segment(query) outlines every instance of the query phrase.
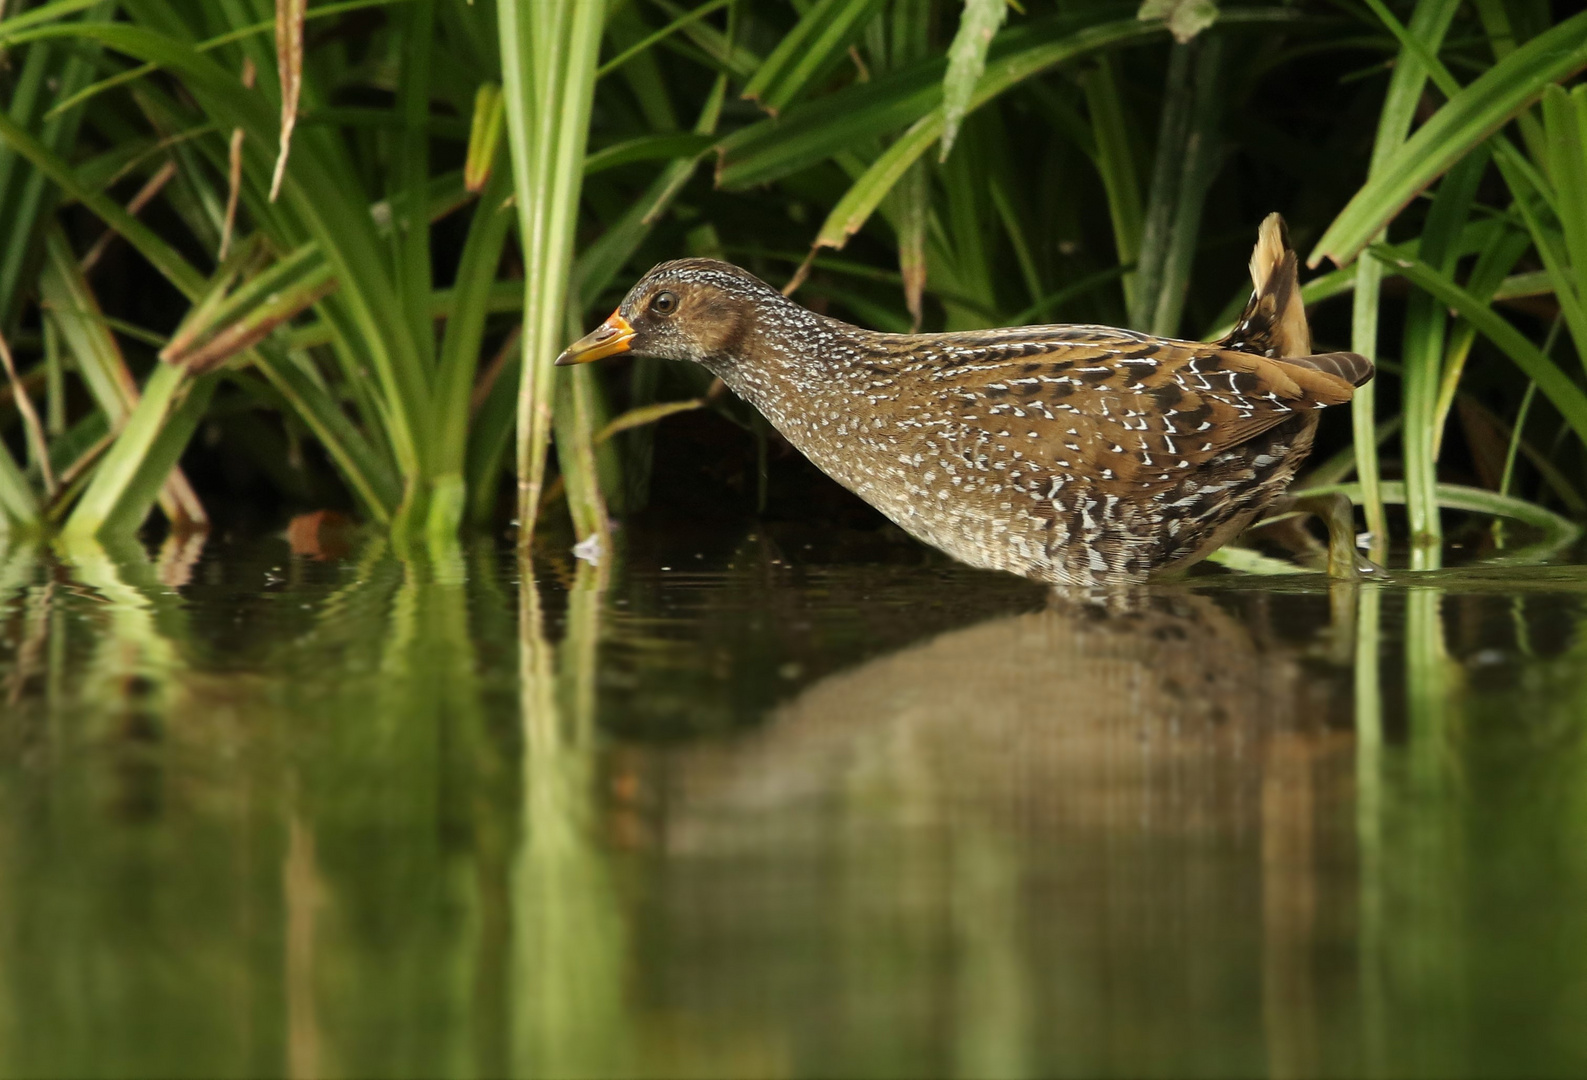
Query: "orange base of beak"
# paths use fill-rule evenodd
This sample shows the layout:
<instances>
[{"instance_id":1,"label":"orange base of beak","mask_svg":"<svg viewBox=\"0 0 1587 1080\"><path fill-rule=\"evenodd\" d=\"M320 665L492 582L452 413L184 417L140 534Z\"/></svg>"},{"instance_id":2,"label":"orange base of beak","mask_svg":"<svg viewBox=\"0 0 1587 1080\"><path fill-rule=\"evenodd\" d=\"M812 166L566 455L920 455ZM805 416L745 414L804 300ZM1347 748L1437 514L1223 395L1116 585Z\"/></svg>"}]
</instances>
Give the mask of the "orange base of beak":
<instances>
[{"instance_id":1,"label":"orange base of beak","mask_svg":"<svg viewBox=\"0 0 1587 1080\"><path fill-rule=\"evenodd\" d=\"M635 332L629 323L615 310L598 328L571 345L556 358L555 366L568 366L591 362L628 351Z\"/></svg>"}]
</instances>

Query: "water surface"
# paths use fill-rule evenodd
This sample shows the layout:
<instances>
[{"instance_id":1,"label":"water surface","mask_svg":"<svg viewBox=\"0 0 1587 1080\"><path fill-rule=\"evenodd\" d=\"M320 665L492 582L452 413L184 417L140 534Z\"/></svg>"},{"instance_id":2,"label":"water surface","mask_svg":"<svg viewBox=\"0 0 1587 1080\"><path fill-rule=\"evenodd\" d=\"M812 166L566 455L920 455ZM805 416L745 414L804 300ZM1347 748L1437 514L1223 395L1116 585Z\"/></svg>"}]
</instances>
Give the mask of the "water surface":
<instances>
[{"instance_id":1,"label":"water surface","mask_svg":"<svg viewBox=\"0 0 1587 1080\"><path fill-rule=\"evenodd\" d=\"M1206 577L1102 604L1059 599L1024 581L952 567L908 545L837 546L760 528L700 542L638 538L605 578L560 557L528 564L488 544L403 560L375 541L328 560L292 555L285 542L0 551L0 1075L1426 1076L1587 1074L1587 571L1572 567L1449 571L1349 589L1319 578Z\"/></svg>"}]
</instances>

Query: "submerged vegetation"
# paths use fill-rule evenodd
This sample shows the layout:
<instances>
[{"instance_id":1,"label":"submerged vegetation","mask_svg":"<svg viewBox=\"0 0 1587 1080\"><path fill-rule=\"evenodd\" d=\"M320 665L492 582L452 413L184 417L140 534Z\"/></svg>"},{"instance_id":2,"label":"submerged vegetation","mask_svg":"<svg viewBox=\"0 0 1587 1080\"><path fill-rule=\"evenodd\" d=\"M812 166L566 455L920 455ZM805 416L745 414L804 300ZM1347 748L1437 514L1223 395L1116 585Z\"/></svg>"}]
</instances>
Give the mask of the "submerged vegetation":
<instances>
[{"instance_id":1,"label":"submerged vegetation","mask_svg":"<svg viewBox=\"0 0 1587 1080\"><path fill-rule=\"evenodd\" d=\"M0 249L0 529L98 535L136 530L157 506L174 531L203 526L223 500L260 499L283 510L344 505L405 541L477 525L567 520L584 539L642 507L678 412L717 413L741 427L704 427L691 454L743 458L764 478L766 426L691 370L643 359L611 372L552 372L551 359L654 261L686 254L728 257L828 312L880 329L958 328L1040 321L1102 322L1190 338L1218 333L1245 299L1244 257L1260 217L1277 208L1320 273L1305 288L1321 341L1375 356L1385 377L1356 401L1354 449L1319 459L1309 483L1343 485L1385 541L1384 501L1403 501L1413 548L1438 550L1441 505L1553 523L1587 512L1587 296L1587 89L1569 83L1587 64L1587 13L1558 21L1546 0L1256 4L869 0L711 1L483 0L13 0L1 7Z\"/></svg>"}]
</instances>

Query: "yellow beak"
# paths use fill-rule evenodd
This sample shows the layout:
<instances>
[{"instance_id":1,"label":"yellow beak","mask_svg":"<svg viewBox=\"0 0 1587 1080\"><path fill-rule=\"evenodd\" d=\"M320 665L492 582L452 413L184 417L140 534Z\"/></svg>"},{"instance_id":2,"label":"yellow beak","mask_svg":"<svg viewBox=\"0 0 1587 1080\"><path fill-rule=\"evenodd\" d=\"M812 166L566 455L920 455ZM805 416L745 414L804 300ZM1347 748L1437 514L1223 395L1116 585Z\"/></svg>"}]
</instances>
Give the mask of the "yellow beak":
<instances>
[{"instance_id":1,"label":"yellow beak","mask_svg":"<svg viewBox=\"0 0 1587 1080\"><path fill-rule=\"evenodd\" d=\"M613 355L629 351L635 332L628 322L615 310L598 328L571 345L556 358L555 366L568 366L595 361Z\"/></svg>"}]
</instances>

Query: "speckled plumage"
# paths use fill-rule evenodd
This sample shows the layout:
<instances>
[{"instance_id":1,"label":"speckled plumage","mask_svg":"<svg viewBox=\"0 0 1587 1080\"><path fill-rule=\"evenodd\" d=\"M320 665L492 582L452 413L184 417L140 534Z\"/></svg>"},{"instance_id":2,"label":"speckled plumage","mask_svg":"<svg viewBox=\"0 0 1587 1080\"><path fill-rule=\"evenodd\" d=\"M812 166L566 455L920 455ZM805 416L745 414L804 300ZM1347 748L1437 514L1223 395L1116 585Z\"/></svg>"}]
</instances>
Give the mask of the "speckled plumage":
<instances>
[{"instance_id":1,"label":"speckled plumage","mask_svg":"<svg viewBox=\"0 0 1587 1080\"><path fill-rule=\"evenodd\" d=\"M1276 214L1265 222L1252 266L1256 291L1235 331L1217 344L1174 340L1100 326L1060 325L912 335L875 333L812 313L730 263L693 259L663 263L633 287L617 313L633 328L633 353L698 361L758 410L813 463L913 535L970 564L1069 585L1102 586L1193 563L1239 533L1282 493L1312 445L1320 408L1349 401L1354 387L1371 378L1371 362L1349 353L1312 356L1295 276L1295 259ZM675 298L670 317L646 309L664 292Z\"/></svg>"}]
</instances>

